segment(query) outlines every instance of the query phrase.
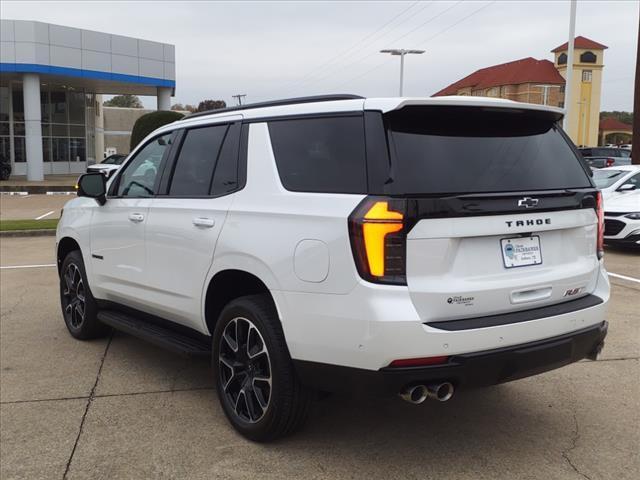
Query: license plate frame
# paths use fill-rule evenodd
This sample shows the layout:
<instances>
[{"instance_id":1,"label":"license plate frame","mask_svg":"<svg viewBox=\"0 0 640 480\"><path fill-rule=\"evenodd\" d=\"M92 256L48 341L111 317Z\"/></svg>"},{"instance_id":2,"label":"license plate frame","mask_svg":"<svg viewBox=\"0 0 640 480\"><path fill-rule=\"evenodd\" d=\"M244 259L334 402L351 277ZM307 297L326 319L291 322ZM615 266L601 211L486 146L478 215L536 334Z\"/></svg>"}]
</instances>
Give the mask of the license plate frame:
<instances>
[{"instance_id":1,"label":"license plate frame","mask_svg":"<svg viewBox=\"0 0 640 480\"><path fill-rule=\"evenodd\" d=\"M500 239L501 254L504 267L508 269L513 268L517 268L541 265L543 262L540 236L536 235L528 236L508 237ZM507 247L511 244L511 248Z\"/></svg>"}]
</instances>

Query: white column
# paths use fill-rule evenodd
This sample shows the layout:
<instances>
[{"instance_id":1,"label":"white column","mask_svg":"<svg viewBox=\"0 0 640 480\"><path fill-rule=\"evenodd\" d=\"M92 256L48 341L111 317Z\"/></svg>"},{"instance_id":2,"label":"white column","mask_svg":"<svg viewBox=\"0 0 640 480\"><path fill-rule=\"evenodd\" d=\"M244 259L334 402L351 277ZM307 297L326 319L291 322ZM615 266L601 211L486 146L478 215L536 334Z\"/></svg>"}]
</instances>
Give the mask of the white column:
<instances>
[{"instance_id":1,"label":"white column","mask_svg":"<svg viewBox=\"0 0 640 480\"><path fill-rule=\"evenodd\" d=\"M96 94L95 100L96 102L95 113L95 153L96 163L100 163L104 158L104 153L105 149L104 142L104 120L103 99L101 94Z\"/></svg>"},{"instance_id":2,"label":"white column","mask_svg":"<svg viewBox=\"0 0 640 480\"><path fill-rule=\"evenodd\" d=\"M164 87L157 87L157 110L170 110L171 104L171 100L172 88Z\"/></svg>"},{"instance_id":3,"label":"white column","mask_svg":"<svg viewBox=\"0 0 640 480\"><path fill-rule=\"evenodd\" d=\"M43 168L43 157L42 136L40 94L40 82L38 74L23 74L23 93L25 124L25 134L27 169L27 181L41 181L44 179Z\"/></svg>"}]
</instances>

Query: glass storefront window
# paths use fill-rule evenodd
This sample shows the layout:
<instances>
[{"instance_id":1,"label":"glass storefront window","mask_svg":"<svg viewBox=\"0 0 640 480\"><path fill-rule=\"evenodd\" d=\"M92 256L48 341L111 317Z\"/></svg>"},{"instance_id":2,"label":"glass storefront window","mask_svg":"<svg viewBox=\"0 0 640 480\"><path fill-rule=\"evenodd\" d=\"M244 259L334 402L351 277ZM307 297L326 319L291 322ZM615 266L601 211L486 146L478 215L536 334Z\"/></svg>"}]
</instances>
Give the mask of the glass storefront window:
<instances>
[{"instance_id":1,"label":"glass storefront window","mask_svg":"<svg viewBox=\"0 0 640 480\"><path fill-rule=\"evenodd\" d=\"M26 162L26 154L25 141L25 137L14 136L14 153L15 157L14 158L16 163Z\"/></svg>"},{"instance_id":2,"label":"glass storefront window","mask_svg":"<svg viewBox=\"0 0 640 480\"><path fill-rule=\"evenodd\" d=\"M55 162L69 162L69 140L66 138L52 138L52 160Z\"/></svg>"},{"instance_id":3,"label":"glass storefront window","mask_svg":"<svg viewBox=\"0 0 640 480\"><path fill-rule=\"evenodd\" d=\"M70 161L77 161L81 162L86 160L85 151L85 138L69 138L70 146Z\"/></svg>"},{"instance_id":4,"label":"glass storefront window","mask_svg":"<svg viewBox=\"0 0 640 480\"><path fill-rule=\"evenodd\" d=\"M83 125L84 127L85 121L85 114L84 95L82 92L72 91L68 91L69 121L70 124Z\"/></svg>"},{"instance_id":5,"label":"glass storefront window","mask_svg":"<svg viewBox=\"0 0 640 480\"><path fill-rule=\"evenodd\" d=\"M44 138L42 139L43 149L43 161L46 162L51 162L51 139L49 138Z\"/></svg>"},{"instance_id":6,"label":"glass storefront window","mask_svg":"<svg viewBox=\"0 0 640 480\"><path fill-rule=\"evenodd\" d=\"M68 122L67 113L66 92L62 90L52 90L50 95L51 101L51 119L52 123L62 123L66 124Z\"/></svg>"},{"instance_id":7,"label":"glass storefront window","mask_svg":"<svg viewBox=\"0 0 640 480\"><path fill-rule=\"evenodd\" d=\"M51 135L54 136L62 136L66 137L69 136L68 125L66 124L52 124L51 127Z\"/></svg>"},{"instance_id":8,"label":"glass storefront window","mask_svg":"<svg viewBox=\"0 0 640 480\"><path fill-rule=\"evenodd\" d=\"M0 136L0 156L4 159L9 159L10 157L10 137L8 136Z\"/></svg>"},{"instance_id":9,"label":"glass storefront window","mask_svg":"<svg viewBox=\"0 0 640 480\"><path fill-rule=\"evenodd\" d=\"M75 88L47 83L40 86L40 101L42 128L42 140L43 160L45 164L45 174L80 172L85 168L78 162L95 162L95 94L86 93L82 88ZM23 90L20 82L12 82L10 86L0 86L0 154L13 159L22 165L16 170L23 173L26 160ZM9 135L13 131L14 139ZM68 167L63 164L68 163Z\"/></svg>"},{"instance_id":10,"label":"glass storefront window","mask_svg":"<svg viewBox=\"0 0 640 480\"><path fill-rule=\"evenodd\" d=\"M47 123L51 122L50 115L51 108L50 107L48 87L45 85L41 85L41 94L40 92L41 100L40 102L41 106L41 120L43 123Z\"/></svg>"},{"instance_id":11,"label":"glass storefront window","mask_svg":"<svg viewBox=\"0 0 640 480\"><path fill-rule=\"evenodd\" d=\"M85 129L84 125L70 125L69 130L69 136L74 137L85 137Z\"/></svg>"},{"instance_id":12,"label":"glass storefront window","mask_svg":"<svg viewBox=\"0 0 640 480\"><path fill-rule=\"evenodd\" d=\"M0 87L0 122L7 122L10 120L9 97L9 88L4 86Z\"/></svg>"},{"instance_id":13,"label":"glass storefront window","mask_svg":"<svg viewBox=\"0 0 640 480\"><path fill-rule=\"evenodd\" d=\"M18 90L14 85L12 93L13 100L12 104L13 110L13 122L24 122L24 112L23 93L21 87Z\"/></svg>"}]
</instances>

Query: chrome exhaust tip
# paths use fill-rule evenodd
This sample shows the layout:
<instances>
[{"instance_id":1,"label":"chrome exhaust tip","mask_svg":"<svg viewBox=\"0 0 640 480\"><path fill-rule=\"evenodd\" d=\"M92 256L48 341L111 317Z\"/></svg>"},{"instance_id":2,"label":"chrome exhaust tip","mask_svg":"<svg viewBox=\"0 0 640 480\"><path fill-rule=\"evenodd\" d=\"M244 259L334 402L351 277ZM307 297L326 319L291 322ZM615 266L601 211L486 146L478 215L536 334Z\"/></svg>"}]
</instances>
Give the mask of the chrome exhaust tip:
<instances>
[{"instance_id":1,"label":"chrome exhaust tip","mask_svg":"<svg viewBox=\"0 0 640 480\"><path fill-rule=\"evenodd\" d=\"M427 386L423 385L414 385L416 386L407 387L399 394L402 399L410 403L415 404L420 404L424 402L428 396Z\"/></svg>"},{"instance_id":2,"label":"chrome exhaust tip","mask_svg":"<svg viewBox=\"0 0 640 480\"><path fill-rule=\"evenodd\" d=\"M455 389L452 383L448 382L443 382L439 383L433 383L426 386L427 397L438 401L443 402L447 401L451 399L454 393Z\"/></svg>"}]
</instances>

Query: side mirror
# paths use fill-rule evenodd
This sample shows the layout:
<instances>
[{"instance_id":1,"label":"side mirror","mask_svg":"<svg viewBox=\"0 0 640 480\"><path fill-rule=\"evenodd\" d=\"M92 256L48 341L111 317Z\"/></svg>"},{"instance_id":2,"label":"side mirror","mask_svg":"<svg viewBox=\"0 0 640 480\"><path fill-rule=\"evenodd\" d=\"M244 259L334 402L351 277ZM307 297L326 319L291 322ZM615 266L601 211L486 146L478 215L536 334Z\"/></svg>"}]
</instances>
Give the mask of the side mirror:
<instances>
[{"instance_id":1,"label":"side mirror","mask_svg":"<svg viewBox=\"0 0 640 480\"><path fill-rule=\"evenodd\" d=\"M104 205L106 202L106 176L99 172L93 172L81 175L78 181L78 190L77 195L80 197L86 197L93 198L97 201L99 205Z\"/></svg>"},{"instance_id":2,"label":"side mirror","mask_svg":"<svg viewBox=\"0 0 640 480\"><path fill-rule=\"evenodd\" d=\"M617 189L617 191L622 192L626 192L636 190L636 186L632 184L628 183L626 184L624 184Z\"/></svg>"}]
</instances>

